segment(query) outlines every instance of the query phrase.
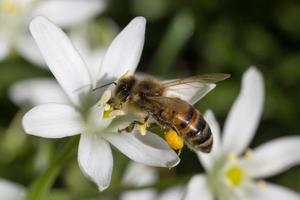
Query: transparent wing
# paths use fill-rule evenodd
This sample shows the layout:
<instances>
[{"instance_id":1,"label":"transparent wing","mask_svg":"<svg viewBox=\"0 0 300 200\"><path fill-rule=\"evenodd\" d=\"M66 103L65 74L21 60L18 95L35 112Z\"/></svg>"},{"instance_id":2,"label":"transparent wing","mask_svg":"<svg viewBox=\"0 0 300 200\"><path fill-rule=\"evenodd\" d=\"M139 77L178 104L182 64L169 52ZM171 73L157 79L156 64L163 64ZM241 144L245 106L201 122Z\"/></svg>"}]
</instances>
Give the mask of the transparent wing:
<instances>
[{"instance_id":1,"label":"transparent wing","mask_svg":"<svg viewBox=\"0 0 300 200\"><path fill-rule=\"evenodd\" d=\"M207 74L195 76L193 76L181 79L177 79L169 81L168 81L164 83L165 87L170 87L182 84L185 84L197 82L205 84L210 84L218 82L226 79L230 77L230 75L229 74L221 73L214 73L210 74Z\"/></svg>"},{"instance_id":2,"label":"transparent wing","mask_svg":"<svg viewBox=\"0 0 300 200\"><path fill-rule=\"evenodd\" d=\"M196 76L188 77L186 78L173 80L165 81L163 83L165 87L166 96L171 96L169 97L175 96L180 98L183 100L187 101L192 104L194 104L202 98L216 86L216 82L224 80L230 77L230 74L217 73L215 74L208 74Z\"/></svg>"}]
</instances>

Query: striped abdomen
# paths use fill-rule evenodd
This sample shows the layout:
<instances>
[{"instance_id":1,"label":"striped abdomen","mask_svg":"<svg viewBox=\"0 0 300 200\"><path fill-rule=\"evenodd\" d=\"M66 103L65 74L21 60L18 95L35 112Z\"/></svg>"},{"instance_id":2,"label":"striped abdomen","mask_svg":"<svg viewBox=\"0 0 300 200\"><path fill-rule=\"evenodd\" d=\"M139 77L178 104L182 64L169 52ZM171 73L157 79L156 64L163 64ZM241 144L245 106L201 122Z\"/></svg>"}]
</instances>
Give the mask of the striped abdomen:
<instances>
[{"instance_id":1,"label":"striped abdomen","mask_svg":"<svg viewBox=\"0 0 300 200\"><path fill-rule=\"evenodd\" d=\"M184 111L180 112L174 113L172 121L173 125L174 125L190 147L195 150L198 150L203 152L208 153L211 151L213 140L212 134L208 124L206 122L203 117L194 107L190 105L188 109Z\"/></svg>"}]
</instances>

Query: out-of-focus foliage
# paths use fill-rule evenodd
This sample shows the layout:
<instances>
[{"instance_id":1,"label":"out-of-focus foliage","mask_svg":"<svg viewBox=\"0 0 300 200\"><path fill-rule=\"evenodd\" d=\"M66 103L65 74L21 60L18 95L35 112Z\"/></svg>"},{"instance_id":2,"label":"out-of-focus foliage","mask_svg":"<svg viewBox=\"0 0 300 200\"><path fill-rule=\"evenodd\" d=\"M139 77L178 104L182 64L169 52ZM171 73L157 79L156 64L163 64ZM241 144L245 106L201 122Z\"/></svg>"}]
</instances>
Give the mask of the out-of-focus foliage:
<instances>
[{"instance_id":1,"label":"out-of-focus foliage","mask_svg":"<svg viewBox=\"0 0 300 200\"><path fill-rule=\"evenodd\" d=\"M91 36L95 42L98 38L106 43L111 39L108 33L102 30L103 16L111 18L118 26L122 27L129 22L133 16L140 15L147 17L146 41L141 61L138 70L165 78L177 78L205 73L223 72L231 74L231 78L221 83L200 102L196 106L202 112L209 108L215 112L219 121L223 122L239 90L242 73L251 65L255 65L262 73L265 79L266 91L264 114L253 143L252 148L276 137L291 135L300 135L300 103L300 2L296 0L277 1L265 0L242 1L234 0L225 1L211 0L190 0L186 1L156 0L113 0L108 2L108 8L103 14L94 20L97 28L93 29ZM28 107L19 108L10 101L8 95L8 90L11 85L19 80L34 77L52 77L51 73L44 69L38 68L27 62L13 52L7 60L0 62L0 177L28 186L37 177L42 174L55 159L62 146L69 139L61 140L51 140L38 138L24 134L21 125L21 116ZM54 185L50 199L95 199L99 196L107 197L111 196L115 197L123 191L123 187L120 183L124 169L129 160L115 150L114 166L112 183L109 189L99 194L96 187L86 180L81 173L76 162L75 154L60 174ZM201 167L194 153L186 147L181 154L181 162L174 170L158 169L162 181L154 186L162 190L176 180L186 182L187 178L196 173L200 172ZM300 167L295 167L270 180L300 192Z\"/></svg>"}]
</instances>

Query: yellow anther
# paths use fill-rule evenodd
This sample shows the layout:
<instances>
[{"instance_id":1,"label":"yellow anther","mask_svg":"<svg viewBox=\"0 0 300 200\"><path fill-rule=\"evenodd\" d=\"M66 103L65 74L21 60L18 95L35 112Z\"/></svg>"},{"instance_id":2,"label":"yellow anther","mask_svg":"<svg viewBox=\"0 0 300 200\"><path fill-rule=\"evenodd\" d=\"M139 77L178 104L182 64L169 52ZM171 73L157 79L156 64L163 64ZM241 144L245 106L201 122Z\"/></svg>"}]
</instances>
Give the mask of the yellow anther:
<instances>
[{"instance_id":1,"label":"yellow anther","mask_svg":"<svg viewBox=\"0 0 300 200\"><path fill-rule=\"evenodd\" d=\"M105 104L104 106L104 110L107 111L112 110L112 108L109 104Z\"/></svg>"},{"instance_id":2,"label":"yellow anther","mask_svg":"<svg viewBox=\"0 0 300 200\"><path fill-rule=\"evenodd\" d=\"M113 108L111 107L107 110L104 109L103 116L104 119L106 119L110 117L111 117L111 113L113 112Z\"/></svg>"},{"instance_id":3,"label":"yellow anther","mask_svg":"<svg viewBox=\"0 0 300 200\"><path fill-rule=\"evenodd\" d=\"M100 100L99 100L98 104L102 106L105 106L109 100L110 100L111 96L112 95L110 90L105 90L107 91L104 91L103 95L102 95Z\"/></svg>"},{"instance_id":4,"label":"yellow anther","mask_svg":"<svg viewBox=\"0 0 300 200\"><path fill-rule=\"evenodd\" d=\"M101 97L101 98L98 103L99 105L103 107L104 111L103 114L103 118L106 119L112 116L111 115L111 114L114 110L112 106L107 103L110 100L111 96L111 92L110 90L106 90Z\"/></svg>"},{"instance_id":5,"label":"yellow anther","mask_svg":"<svg viewBox=\"0 0 300 200\"><path fill-rule=\"evenodd\" d=\"M145 134L146 136L146 133L147 123L142 124L144 125L139 125L139 128L140 134L144 136Z\"/></svg>"},{"instance_id":6,"label":"yellow anther","mask_svg":"<svg viewBox=\"0 0 300 200\"><path fill-rule=\"evenodd\" d=\"M252 158L253 153L251 149L248 149L245 151L244 158L248 160Z\"/></svg>"},{"instance_id":7,"label":"yellow anther","mask_svg":"<svg viewBox=\"0 0 300 200\"><path fill-rule=\"evenodd\" d=\"M238 162L238 158L235 153L231 152L228 154L228 157L229 161L233 164L237 164Z\"/></svg>"},{"instance_id":8,"label":"yellow anther","mask_svg":"<svg viewBox=\"0 0 300 200\"><path fill-rule=\"evenodd\" d=\"M259 180L257 183L257 184L260 189L264 189L266 186L266 182L263 180Z\"/></svg>"},{"instance_id":9,"label":"yellow anther","mask_svg":"<svg viewBox=\"0 0 300 200\"><path fill-rule=\"evenodd\" d=\"M229 168L226 173L225 175L226 175L227 180L229 184L229 186L235 187L233 186L239 186L241 184L245 177L245 174L242 168L237 166L232 166L234 167Z\"/></svg>"},{"instance_id":10,"label":"yellow anther","mask_svg":"<svg viewBox=\"0 0 300 200\"><path fill-rule=\"evenodd\" d=\"M169 131L165 133L165 138L170 147L175 150L179 150L183 148L184 144L184 139L176 133L177 132L173 130L169 130Z\"/></svg>"}]
</instances>

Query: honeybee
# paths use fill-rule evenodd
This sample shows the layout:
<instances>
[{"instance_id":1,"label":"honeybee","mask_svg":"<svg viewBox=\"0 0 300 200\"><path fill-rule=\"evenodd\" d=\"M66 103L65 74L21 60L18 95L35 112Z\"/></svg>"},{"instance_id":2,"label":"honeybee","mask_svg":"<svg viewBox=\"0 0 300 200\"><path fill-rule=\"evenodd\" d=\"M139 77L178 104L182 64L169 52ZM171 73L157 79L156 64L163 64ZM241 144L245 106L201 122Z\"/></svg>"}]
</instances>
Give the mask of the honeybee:
<instances>
[{"instance_id":1,"label":"honeybee","mask_svg":"<svg viewBox=\"0 0 300 200\"><path fill-rule=\"evenodd\" d=\"M117 83L109 103L114 109L121 109L125 105L134 108L140 112L144 113L145 117L143 121L133 121L126 127L122 129L119 129L119 132L130 132L134 129L136 125L144 125L152 117L156 123L162 127L174 131L183 138L188 147L193 150L208 153L211 151L213 140L212 134L209 126L199 111L185 99L174 97L179 93L186 93L192 95L194 98L188 100L194 102L197 101L213 88L216 82L227 79L231 75L218 73L220 74L211 74L195 76L191 77L164 82L159 81L153 78L142 78L132 75L120 78Z\"/></svg>"}]
</instances>

